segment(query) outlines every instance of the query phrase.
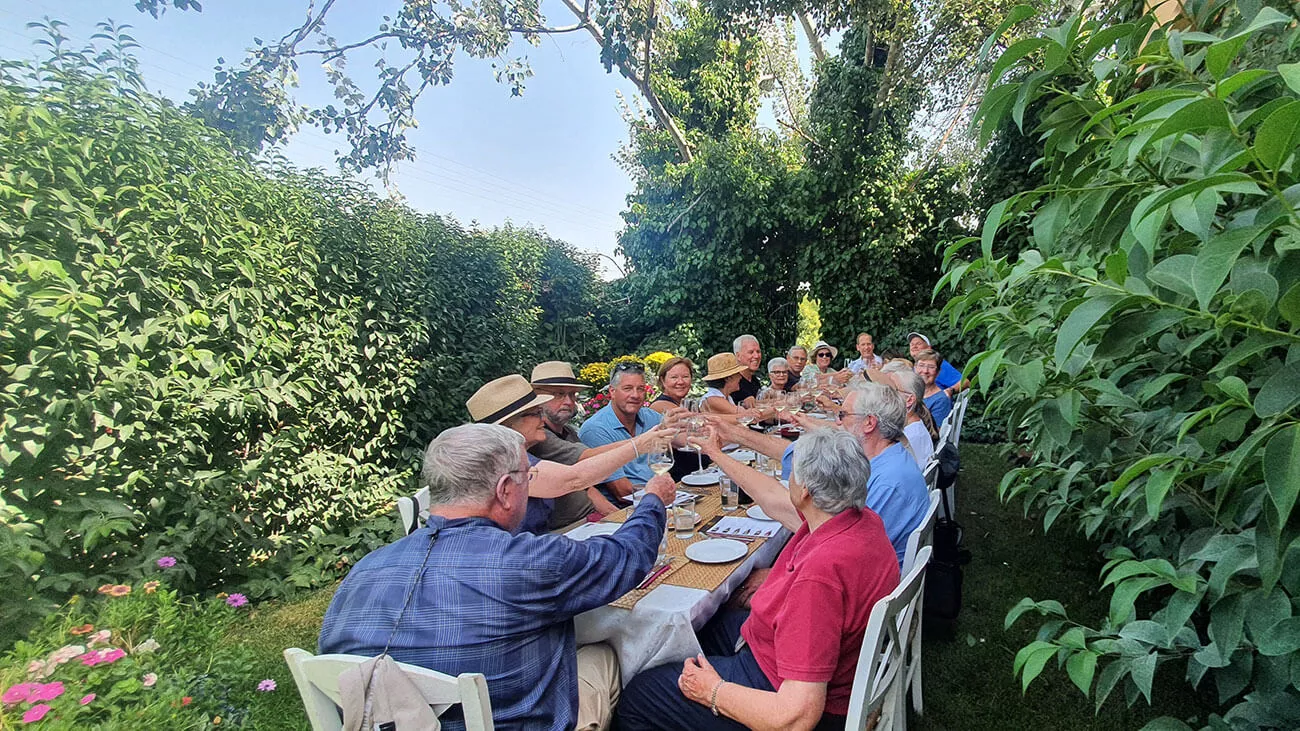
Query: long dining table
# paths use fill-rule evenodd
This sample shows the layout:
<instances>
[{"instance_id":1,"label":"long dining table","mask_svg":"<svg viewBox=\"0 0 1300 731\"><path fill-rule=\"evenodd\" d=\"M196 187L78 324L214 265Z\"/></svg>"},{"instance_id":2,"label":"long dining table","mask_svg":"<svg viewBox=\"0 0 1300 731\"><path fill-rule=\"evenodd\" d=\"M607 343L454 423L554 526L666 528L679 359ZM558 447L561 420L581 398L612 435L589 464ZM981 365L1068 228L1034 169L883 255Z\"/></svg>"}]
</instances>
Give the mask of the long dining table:
<instances>
[{"instance_id":1,"label":"long dining table","mask_svg":"<svg viewBox=\"0 0 1300 731\"><path fill-rule=\"evenodd\" d=\"M626 599L585 612L574 619L578 645L607 641L620 658L622 680L625 685L642 670L671 662L679 663L702 652L695 633L706 624L755 569L770 567L792 534L784 528L780 529L727 566L721 582L708 590L675 582L672 573L636 599L630 608L615 605L628 603ZM696 510L700 515L700 528L708 526L716 517L728 515L745 516L744 509L729 514L722 511L719 485L695 487L679 485L679 489L699 495ZM579 540L616 530L615 524L625 520L630 508L608 516L599 523L588 523L566 529L565 534ZM691 563L684 550L686 546L712 537L697 531L695 537L686 542L670 540L668 553L679 566ZM668 531L670 539L675 535L670 513Z\"/></svg>"}]
</instances>

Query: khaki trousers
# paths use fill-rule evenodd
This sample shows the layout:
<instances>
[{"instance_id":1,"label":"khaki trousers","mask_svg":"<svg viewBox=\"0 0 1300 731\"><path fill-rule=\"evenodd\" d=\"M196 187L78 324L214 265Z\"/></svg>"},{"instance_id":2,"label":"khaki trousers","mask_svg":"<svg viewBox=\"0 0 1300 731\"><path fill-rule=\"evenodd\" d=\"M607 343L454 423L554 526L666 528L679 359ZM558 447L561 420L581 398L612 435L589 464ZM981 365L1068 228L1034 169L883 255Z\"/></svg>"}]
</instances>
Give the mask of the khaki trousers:
<instances>
[{"instance_id":1,"label":"khaki trousers","mask_svg":"<svg viewBox=\"0 0 1300 731\"><path fill-rule=\"evenodd\" d=\"M598 643L577 647L577 666L579 703L576 727L578 731L604 731L610 727L614 707L618 701L621 690L621 676L619 663L615 652L607 643Z\"/></svg>"}]
</instances>

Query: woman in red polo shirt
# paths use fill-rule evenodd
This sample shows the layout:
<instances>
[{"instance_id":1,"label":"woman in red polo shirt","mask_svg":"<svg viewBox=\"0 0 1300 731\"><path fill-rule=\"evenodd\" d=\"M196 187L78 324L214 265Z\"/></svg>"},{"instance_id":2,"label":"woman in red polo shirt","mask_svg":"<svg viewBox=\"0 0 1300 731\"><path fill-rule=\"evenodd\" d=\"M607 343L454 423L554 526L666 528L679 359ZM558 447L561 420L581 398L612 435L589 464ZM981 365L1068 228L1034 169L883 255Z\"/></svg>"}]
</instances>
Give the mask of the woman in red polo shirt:
<instances>
[{"instance_id":1,"label":"woman in red polo shirt","mask_svg":"<svg viewBox=\"0 0 1300 731\"><path fill-rule=\"evenodd\" d=\"M748 644L736 652L735 619L720 615L706 628L700 642L711 654L648 670L636 676L625 690L617 712L619 729L735 729L742 728L817 729L843 728L859 653L872 607L899 584L898 560L879 517L864 507L870 465L855 437L841 429L819 429L802 435L788 494L776 480L760 474L723 454L714 439L704 446L705 453L747 490L769 515L795 533L752 598L751 611L738 632Z\"/></svg>"}]
</instances>

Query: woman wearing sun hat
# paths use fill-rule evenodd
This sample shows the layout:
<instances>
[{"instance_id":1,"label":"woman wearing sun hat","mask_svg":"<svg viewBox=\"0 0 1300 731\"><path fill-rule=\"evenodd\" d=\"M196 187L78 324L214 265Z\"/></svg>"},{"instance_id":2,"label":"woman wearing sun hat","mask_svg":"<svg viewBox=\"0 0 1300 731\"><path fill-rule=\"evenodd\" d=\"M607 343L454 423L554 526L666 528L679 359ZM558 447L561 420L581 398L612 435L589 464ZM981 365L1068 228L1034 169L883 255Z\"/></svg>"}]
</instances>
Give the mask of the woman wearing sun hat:
<instances>
[{"instance_id":1,"label":"woman wearing sun hat","mask_svg":"<svg viewBox=\"0 0 1300 731\"><path fill-rule=\"evenodd\" d=\"M620 467L638 457L644 449L632 440L627 440L617 447L568 466L527 455L530 464L528 509L520 531L536 533L545 532L555 498L593 486ZM513 374L487 382L471 396L466 405L473 422L498 424L514 430L524 436L526 449L546 440L541 406L552 400L553 396L537 394L527 379L520 375ZM672 431L659 430L654 438L667 443L672 437Z\"/></svg>"},{"instance_id":2,"label":"woman wearing sun hat","mask_svg":"<svg viewBox=\"0 0 1300 731\"><path fill-rule=\"evenodd\" d=\"M739 389L742 372L746 370L746 366L740 363L736 355L729 352L723 352L710 357L707 362L707 372L703 378L708 388L703 397L701 410L709 413L734 415L742 413L752 413L736 405L732 395Z\"/></svg>"}]
</instances>

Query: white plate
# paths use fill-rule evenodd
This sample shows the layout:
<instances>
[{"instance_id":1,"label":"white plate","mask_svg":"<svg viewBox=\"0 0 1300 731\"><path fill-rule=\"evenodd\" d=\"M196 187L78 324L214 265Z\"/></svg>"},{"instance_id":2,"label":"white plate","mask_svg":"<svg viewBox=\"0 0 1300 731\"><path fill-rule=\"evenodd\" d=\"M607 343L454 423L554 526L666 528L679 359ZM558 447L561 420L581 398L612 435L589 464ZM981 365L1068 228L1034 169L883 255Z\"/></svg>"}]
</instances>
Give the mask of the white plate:
<instances>
[{"instance_id":1,"label":"white plate","mask_svg":"<svg viewBox=\"0 0 1300 731\"><path fill-rule=\"evenodd\" d=\"M770 517L763 511L761 507L757 505L753 505L745 511L749 517L756 520L767 521L771 521L775 522L775 519Z\"/></svg>"},{"instance_id":2,"label":"white plate","mask_svg":"<svg viewBox=\"0 0 1300 731\"><path fill-rule=\"evenodd\" d=\"M748 553L748 546L742 542L724 539L710 539L690 544L686 550L686 556L692 560L702 563L727 563L743 557Z\"/></svg>"},{"instance_id":3,"label":"white plate","mask_svg":"<svg viewBox=\"0 0 1300 731\"><path fill-rule=\"evenodd\" d=\"M730 454L732 458L740 462L751 462L756 459L756 453L750 450L738 450Z\"/></svg>"},{"instance_id":4,"label":"white plate","mask_svg":"<svg viewBox=\"0 0 1300 731\"><path fill-rule=\"evenodd\" d=\"M701 474L687 474L681 479L682 484L693 486L705 486L719 483L720 473L713 471L707 471Z\"/></svg>"}]
</instances>

